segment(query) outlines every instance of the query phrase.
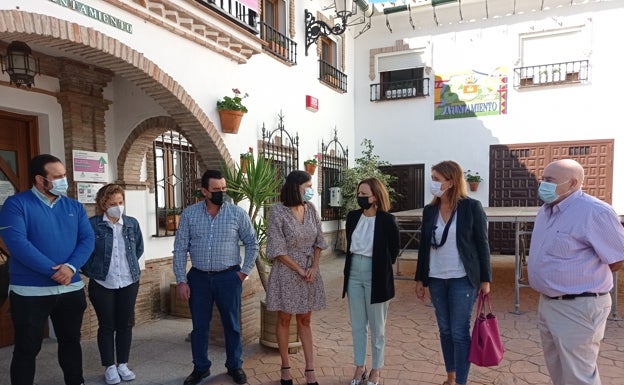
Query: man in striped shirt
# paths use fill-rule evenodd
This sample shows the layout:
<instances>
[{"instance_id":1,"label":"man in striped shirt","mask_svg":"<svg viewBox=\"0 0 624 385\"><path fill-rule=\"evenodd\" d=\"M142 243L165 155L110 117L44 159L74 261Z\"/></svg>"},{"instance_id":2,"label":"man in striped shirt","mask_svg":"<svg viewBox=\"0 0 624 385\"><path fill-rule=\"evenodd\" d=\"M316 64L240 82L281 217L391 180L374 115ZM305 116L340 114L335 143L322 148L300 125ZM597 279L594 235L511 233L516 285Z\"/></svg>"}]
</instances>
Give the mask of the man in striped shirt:
<instances>
[{"instance_id":1,"label":"man in striped shirt","mask_svg":"<svg viewBox=\"0 0 624 385\"><path fill-rule=\"evenodd\" d=\"M545 167L538 193L541 200L545 202L538 212L532 234L528 271L530 286L541 293L538 309L538 323L546 364L554 385L601 384L596 362L611 306L609 291L613 288L613 272L624 266L624 230L614 210L606 203L581 191L584 178L584 170L578 162L570 159L563 159L551 163Z\"/></svg>"},{"instance_id":2,"label":"man in striped shirt","mask_svg":"<svg viewBox=\"0 0 624 385\"><path fill-rule=\"evenodd\" d=\"M223 325L226 347L226 363L227 372L237 384L244 384L247 380L242 367L242 344L240 332L240 309L242 289L242 283L253 268L258 252L258 243L252 223L247 213L241 208L223 200L227 188L225 180L219 171L209 170L202 175L202 190L205 200L188 207L183 211L174 244L173 268L177 283L176 294L181 299L188 300L194 329L191 334L191 344L194 368L192 372L184 381L184 385L195 385L210 375L211 362L208 358L208 343L213 304L217 304ZM241 267L239 240L245 247L245 256ZM190 255L192 268L186 274L187 255Z\"/></svg>"}]
</instances>

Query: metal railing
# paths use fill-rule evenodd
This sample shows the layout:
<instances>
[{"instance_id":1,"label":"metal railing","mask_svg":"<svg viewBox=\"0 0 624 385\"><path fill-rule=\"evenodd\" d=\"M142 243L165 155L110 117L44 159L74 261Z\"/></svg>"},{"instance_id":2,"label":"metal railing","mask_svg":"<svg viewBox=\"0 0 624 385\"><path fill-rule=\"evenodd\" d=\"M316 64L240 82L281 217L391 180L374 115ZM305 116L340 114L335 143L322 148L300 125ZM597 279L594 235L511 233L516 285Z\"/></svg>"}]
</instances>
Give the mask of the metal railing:
<instances>
[{"instance_id":1,"label":"metal railing","mask_svg":"<svg viewBox=\"0 0 624 385\"><path fill-rule=\"evenodd\" d=\"M250 32L256 34L258 33L257 28L258 27L257 18L258 14L253 10L244 5L244 4L234 0L195 0L206 7L214 10L240 25Z\"/></svg>"},{"instance_id":2,"label":"metal railing","mask_svg":"<svg viewBox=\"0 0 624 385\"><path fill-rule=\"evenodd\" d=\"M319 60L319 80L342 93L347 93L347 75L340 71L335 67L328 63L322 60Z\"/></svg>"},{"instance_id":3,"label":"metal railing","mask_svg":"<svg viewBox=\"0 0 624 385\"><path fill-rule=\"evenodd\" d=\"M265 50L292 64L297 64L297 44L285 35L277 31L273 28L261 22L261 27L260 31L262 40L266 41L268 43L265 47Z\"/></svg>"},{"instance_id":4,"label":"metal railing","mask_svg":"<svg viewBox=\"0 0 624 385\"><path fill-rule=\"evenodd\" d=\"M402 81L388 82L384 82L370 85L370 101L402 99L429 96L429 78L419 78Z\"/></svg>"},{"instance_id":5,"label":"metal railing","mask_svg":"<svg viewBox=\"0 0 624 385\"><path fill-rule=\"evenodd\" d=\"M331 197L331 192L330 188L340 186L344 178L344 173L348 168L348 148L343 147L342 143L338 140L337 129L334 129L334 138L326 144L322 139L321 146L321 156L320 163L321 183L319 189L321 196L321 218L323 221L328 220L336 220L341 219L341 201L333 203L340 203L340 205L330 205Z\"/></svg>"},{"instance_id":6,"label":"metal railing","mask_svg":"<svg viewBox=\"0 0 624 385\"><path fill-rule=\"evenodd\" d=\"M571 61L556 63L514 68L514 87L519 88L540 86L557 85L575 83L582 83L588 81L588 73L589 67L588 60L581 60L577 61Z\"/></svg>"}]
</instances>

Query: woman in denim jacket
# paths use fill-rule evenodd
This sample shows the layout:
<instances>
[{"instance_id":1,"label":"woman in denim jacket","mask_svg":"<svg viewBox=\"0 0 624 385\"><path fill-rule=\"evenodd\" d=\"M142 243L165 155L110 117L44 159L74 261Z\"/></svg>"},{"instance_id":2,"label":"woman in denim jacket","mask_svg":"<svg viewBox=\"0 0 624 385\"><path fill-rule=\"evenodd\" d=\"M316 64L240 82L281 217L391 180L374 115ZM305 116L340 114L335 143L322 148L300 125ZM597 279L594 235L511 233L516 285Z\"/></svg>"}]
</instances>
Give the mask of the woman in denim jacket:
<instances>
[{"instance_id":1,"label":"woman in denim jacket","mask_svg":"<svg viewBox=\"0 0 624 385\"><path fill-rule=\"evenodd\" d=\"M95 234L95 248L90 258L82 268L82 272L90 278L88 286L89 297L97 316L99 325L97 339L102 364L105 368L105 383L110 384L119 384L121 380L128 381L135 379L135 375L127 366L132 337L132 328L134 324L134 309L139 287L140 268L138 261L144 250L142 235L138 222L135 218L123 215L125 195L122 187L114 184L107 184L98 191L96 197L96 215L89 219ZM115 361L115 350L118 356Z\"/></svg>"}]
</instances>

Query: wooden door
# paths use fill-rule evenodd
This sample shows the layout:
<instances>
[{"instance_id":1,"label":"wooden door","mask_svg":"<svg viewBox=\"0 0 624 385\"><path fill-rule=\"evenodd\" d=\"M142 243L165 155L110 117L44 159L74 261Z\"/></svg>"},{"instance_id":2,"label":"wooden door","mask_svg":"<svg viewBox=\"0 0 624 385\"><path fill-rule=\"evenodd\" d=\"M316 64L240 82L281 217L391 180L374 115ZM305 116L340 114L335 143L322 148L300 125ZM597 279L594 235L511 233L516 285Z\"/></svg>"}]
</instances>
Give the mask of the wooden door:
<instances>
[{"instance_id":1,"label":"wooden door","mask_svg":"<svg viewBox=\"0 0 624 385\"><path fill-rule=\"evenodd\" d=\"M381 167L382 172L396 177L396 180L390 185L396 192L395 200L392 204L392 212L409 210L424 207L424 188L425 184L424 177L424 164L411 164L409 165L397 165ZM409 241L410 236L407 232L401 235L401 247L408 243L409 248L415 248L418 244ZM400 223L401 228L405 230L414 230L418 225L414 223Z\"/></svg>"},{"instance_id":2,"label":"wooden door","mask_svg":"<svg viewBox=\"0 0 624 385\"><path fill-rule=\"evenodd\" d=\"M537 195L538 182L546 165L555 160L569 158L577 161L585 168L585 179L582 190L610 204L612 199L614 140L590 140L581 141L496 145L490 147L490 190L489 207L500 207L540 206L541 202ZM489 228L490 247L493 252L514 253L515 237L512 223L490 223Z\"/></svg>"},{"instance_id":3,"label":"wooden door","mask_svg":"<svg viewBox=\"0 0 624 385\"><path fill-rule=\"evenodd\" d=\"M38 153L38 138L37 117L29 116L0 111L0 209L6 199L18 192L26 190L30 187L28 164L30 159ZM9 254L2 240L0 231L0 336L0 347L13 344L13 329L10 319L7 296L8 288L8 262Z\"/></svg>"}]
</instances>

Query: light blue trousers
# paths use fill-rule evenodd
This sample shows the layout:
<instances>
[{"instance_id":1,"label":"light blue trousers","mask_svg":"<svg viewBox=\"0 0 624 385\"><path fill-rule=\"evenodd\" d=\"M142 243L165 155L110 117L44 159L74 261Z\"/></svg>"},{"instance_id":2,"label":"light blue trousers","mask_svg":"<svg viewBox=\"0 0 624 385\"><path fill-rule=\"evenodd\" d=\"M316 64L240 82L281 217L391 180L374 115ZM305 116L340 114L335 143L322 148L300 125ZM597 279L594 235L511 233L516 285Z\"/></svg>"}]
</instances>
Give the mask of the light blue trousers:
<instances>
[{"instance_id":1,"label":"light blue trousers","mask_svg":"<svg viewBox=\"0 0 624 385\"><path fill-rule=\"evenodd\" d=\"M371 339L372 369L382 369L384 362L385 338L385 326L389 301L381 303L371 304L372 257L353 254L347 290L351 322L354 353L354 362L357 367L365 365L368 337L368 328L370 328Z\"/></svg>"}]
</instances>

